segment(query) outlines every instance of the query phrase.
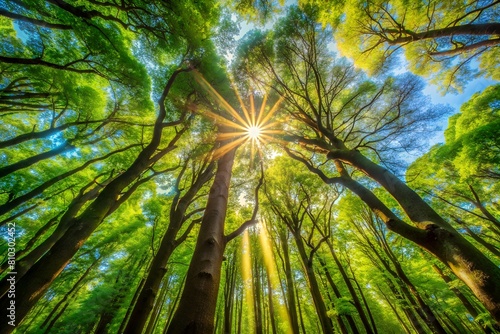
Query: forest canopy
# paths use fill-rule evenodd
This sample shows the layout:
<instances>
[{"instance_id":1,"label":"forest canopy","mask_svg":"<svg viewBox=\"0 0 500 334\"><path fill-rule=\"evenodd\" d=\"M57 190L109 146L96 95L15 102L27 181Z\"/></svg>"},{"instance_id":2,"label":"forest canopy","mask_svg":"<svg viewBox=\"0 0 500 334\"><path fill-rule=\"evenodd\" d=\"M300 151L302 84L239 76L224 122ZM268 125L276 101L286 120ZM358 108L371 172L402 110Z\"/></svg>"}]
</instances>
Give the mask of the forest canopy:
<instances>
[{"instance_id":1,"label":"forest canopy","mask_svg":"<svg viewBox=\"0 0 500 334\"><path fill-rule=\"evenodd\" d=\"M0 261L0 333L167 333L343 333L500 333L500 138L500 1L324 1L320 0L278 1L17 0L0 2L0 247L3 255ZM445 95L468 100L456 109L424 93L428 86ZM493 84L481 90L476 79ZM441 133L443 142L433 140Z\"/></svg>"}]
</instances>

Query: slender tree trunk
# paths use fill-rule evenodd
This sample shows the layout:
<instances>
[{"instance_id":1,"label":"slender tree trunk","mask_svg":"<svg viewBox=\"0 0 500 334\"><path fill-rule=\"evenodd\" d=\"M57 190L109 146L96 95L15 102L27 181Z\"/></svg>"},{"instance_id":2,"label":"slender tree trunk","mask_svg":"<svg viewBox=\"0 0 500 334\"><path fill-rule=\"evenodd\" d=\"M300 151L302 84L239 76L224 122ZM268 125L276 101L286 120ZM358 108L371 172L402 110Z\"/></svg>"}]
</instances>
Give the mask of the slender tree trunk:
<instances>
[{"instance_id":1,"label":"slender tree trunk","mask_svg":"<svg viewBox=\"0 0 500 334\"><path fill-rule=\"evenodd\" d=\"M51 330L57 321L63 314L66 309L70 304L70 302L66 302L64 305L56 315L50 322L44 332L44 334L46 334L50 333Z\"/></svg>"},{"instance_id":2,"label":"slender tree trunk","mask_svg":"<svg viewBox=\"0 0 500 334\"><path fill-rule=\"evenodd\" d=\"M231 256L226 262L225 278L224 297L224 328L223 330L225 334L231 334L232 332L233 315L234 305L234 298L236 278L236 258L237 254L235 250Z\"/></svg>"},{"instance_id":3,"label":"slender tree trunk","mask_svg":"<svg viewBox=\"0 0 500 334\"><path fill-rule=\"evenodd\" d=\"M86 193L83 192L96 181L95 180L82 188L78 196L74 198L61 218L58 225L50 236L49 236L34 249L25 256L16 261L16 280L20 280L41 257L48 252L57 241L62 238L71 226L72 223L79 210L89 201L97 196L102 188L101 184L95 187ZM6 279L6 277L0 282L0 295L4 296L10 286Z\"/></svg>"},{"instance_id":4,"label":"slender tree trunk","mask_svg":"<svg viewBox=\"0 0 500 334\"><path fill-rule=\"evenodd\" d=\"M326 263L320 256L319 260L330 286L334 292L336 298L338 299L342 298L342 295L340 291L334 281L327 267L326 268ZM348 322L350 327L353 334L359 334L359 332L356 325L354 320L350 314L345 314L347 315L344 315ZM340 315L339 317L339 321L341 328L345 327L345 326L341 320Z\"/></svg>"},{"instance_id":5,"label":"slender tree trunk","mask_svg":"<svg viewBox=\"0 0 500 334\"><path fill-rule=\"evenodd\" d=\"M23 249L16 253L15 256L18 262L25 254L29 253L34 245L57 223L60 213L58 215L52 218L43 226L38 230L35 234L26 244ZM0 270L0 274L1 274L10 267L7 261L2 264Z\"/></svg>"},{"instance_id":6,"label":"slender tree trunk","mask_svg":"<svg viewBox=\"0 0 500 334\"><path fill-rule=\"evenodd\" d=\"M270 277L268 272L267 274L267 287L268 293L269 313L269 321L271 325L272 330L272 334L276 334L277 330L275 320L275 312L273 298L273 289Z\"/></svg>"},{"instance_id":7,"label":"slender tree trunk","mask_svg":"<svg viewBox=\"0 0 500 334\"><path fill-rule=\"evenodd\" d=\"M40 327L41 328L45 327L54 314L59 309L61 305L67 301L69 297L75 294L80 288L82 283L94 267L100 262L101 258L97 258L86 270L80 277L72 287L57 304L56 304ZM56 319L50 323L54 324ZM47 332L49 328L47 328L46 331ZM62 314L62 312L59 313Z\"/></svg>"},{"instance_id":8,"label":"slender tree trunk","mask_svg":"<svg viewBox=\"0 0 500 334\"><path fill-rule=\"evenodd\" d=\"M353 270L349 262L348 266L350 270L352 276L352 280L353 280L359 292L369 318L374 332L376 334L378 333L374 319L367 301L361 288L356 278Z\"/></svg>"},{"instance_id":9,"label":"slender tree trunk","mask_svg":"<svg viewBox=\"0 0 500 334\"><path fill-rule=\"evenodd\" d=\"M393 302L385 295L380 287L377 287L384 298L388 304L398 320L398 321L405 331L405 333L410 334L411 334L410 330L406 324L405 324L404 320L400 317L399 312L393 304Z\"/></svg>"},{"instance_id":10,"label":"slender tree trunk","mask_svg":"<svg viewBox=\"0 0 500 334\"><path fill-rule=\"evenodd\" d=\"M186 211L192 200L202 187L212 176L213 164L209 164L207 168L199 175L185 195L178 201L178 197L173 201L170 212L170 221L166 232L161 241L159 249L154 257L144 285L141 290L140 294L131 314L130 319L124 332L126 334L140 334L145 326L154 304L160 284L167 270L166 267L169 259L173 252L187 236L187 232L180 239L176 240L177 235L186 219ZM179 175L179 181L183 174Z\"/></svg>"},{"instance_id":11,"label":"slender tree trunk","mask_svg":"<svg viewBox=\"0 0 500 334\"><path fill-rule=\"evenodd\" d=\"M454 293L456 297L460 300L470 316L475 319L479 314L479 313L462 292L457 288L449 285L453 280L441 270L437 265L433 264L432 267L445 282L450 286L450 290ZM487 327L480 326L485 333L492 333L491 328Z\"/></svg>"},{"instance_id":12,"label":"slender tree trunk","mask_svg":"<svg viewBox=\"0 0 500 334\"><path fill-rule=\"evenodd\" d=\"M65 144L46 152L35 155L20 161L4 167L0 168L0 179L12 173L17 171L28 167L36 163L49 158L62 154L75 148L75 147L68 143Z\"/></svg>"},{"instance_id":13,"label":"slender tree trunk","mask_svg":"<svg viewBox=\"0 0 500 334\"><path fill-rule=\"evenodd\" d=\"M170 287L169 285L170 281L168 279L166 283L165 280L163 284L161 287L159 295L154 305L149 321L145 331L144 334L149 334L153 333L154 329L155 329L158 322L158 319L164 303L167 295L167 293Z\"/></svg>"},{"instance_id":14,"label":"slender tree trunk","mask_svg":"<svg viewBox=\"0 0 500 334\"><path fill-rule=\"evenodd\" d=\"M373 333L369 322L364 311L360 301L352 284L336 254L336 252L332 245L330 240L327 240L327 245L328 245L333 258L339 270L350 293L361 320L364 326L367 333Z\"/></svg>"},{"instance_id":15,"label":"slender tree trunk","mask_svg":"<svg viewBox=\"0 0 500 334\"><path fill-rule=\"evenodd\" d=\"M299 253L308 281L311 293L313 300L321 326L323 333L333 333L334 331L333 325L331 320L327 314L327 309L321 294L319 287L313 268L312 260L308 257L305 249L300 231L295 232L297 233L291 232L294 236Z\"/></svg>"},{"instance_id":16,"label":"slender tree trunk","mask_svg":"<svg viewBox=\"0 0 500 334\"><path fill-rule=\"evenodd\" d=\"M299 334L299 327L297 309L297 303L295 297L295 288L294 281L292 273L289 251L288 243L287 230L283 230L279 232L280 242L285 270L286 284L286 292L288 303L288 311L290 316L291 326L293 334Z\"/></svg>"},{"instance_id":17,"label":"slender tree trunk","mask_svg":"<svg viewBox=\"0 0 500 334\"><path fill-rule=\"evenodd\" d=\"M254 256L253 267L254 267L253 272L254 294L253 298L254 304L255 330L255 334L263 334L262 307L262 301L261 303L262 296L261 285L262 287L261 278L261 267L258 261L257 256Z\"/></svg>"},{"instance_id":18,"label":"slender tree trunk","mask_svg":"<svg viewBox=\"0 0 500 334\"><path fill-rule=\"evenodd\" d=\"M486 248L489 251L494 255L500 258L500 251L497 247L490 243L485 240L481 237L475 233L468 227L466 223L458 219L455 219L460 225L462 227L466 230L467 235L468 235L479 244Z\"/></svg>"},{"instance_id":19,"label":"slender tree trunk","mask_svg":"<svg viewBox=\"0 0 500 334\"><path fill-rule=\"evenodd\" d=\"M44 192L44 191L58 182L78 172L83 170L90 165L94 163L99 161L104 160L113 155L127 150L131 148L140 145L138 144L134 144L118 150L116 150L101 157L89 160L80 166L50 179L25 194L15 198L7 203L0 205L0 216L14 209L20 205L34 198Z\"/></svg>"},{"instance_id":20,"label":"slender tree trunk","mask_svg":"<svg viewBox=\"0 0 500 334\"><path fill-rule=\"evenodd\" d=\"M221 274L221 269L226 242L224 234L224 224L227 208L230 182L235 153L233 148L219 159L214 182L211 188L204 216L201 224L196 246L188 271L186 282L178 308L167 330L167 334L183 334L187 333L206 334L213 334L214 328L214 319L218 292Z\"/></svg>"},{"instance_id":21,"label":"slender tree trunk","mask_svg":"<svg viewBox=\"0 0 500 334\"><path fill-rule=\"evenodd\" d=\"M132 299L124 317L121 323L119 328L118 333L122 333L125 327L129 320L130 314L133 308L136 303L138 297L142 287L144 284L145 280L146 279L142 278L139 283Z\"/></svg>"}]
</instances>

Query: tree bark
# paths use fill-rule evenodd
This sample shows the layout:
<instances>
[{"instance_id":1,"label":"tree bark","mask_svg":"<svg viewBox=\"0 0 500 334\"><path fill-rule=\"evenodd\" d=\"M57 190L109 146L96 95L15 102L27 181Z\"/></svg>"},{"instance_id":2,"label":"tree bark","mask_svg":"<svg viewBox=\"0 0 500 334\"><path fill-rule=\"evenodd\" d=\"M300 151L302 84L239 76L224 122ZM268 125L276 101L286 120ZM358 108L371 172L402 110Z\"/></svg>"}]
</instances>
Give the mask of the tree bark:
<instances>
[{"instance_id":1,"label":"tree bark","mask_svg":"<svg viewBox=\"0 0 500 334\"><path fill-rule=\"evenodd\" d=\"M185 334L189 333L204 334L213 334L214 328L214 320L221 273L221 269L226 242L224 234L224 223L226 214L232 169L236 149L232 149L219 159L214 182L211 188L192 259L188 270L186 282L178 308L167 330L167 334Z\"/></svg>"},{"instance_id":2,"label":"tree bark","mask_svg":"<svg viewBox=\"0 0 500 334\"><path fill-rule=\"evenodd\" d=\"M26 168L36 163L49 158L53 157L57 155L62 154L75 148L75 147L68 143L59 146L53 149L30 157L7 166L0 168L0 179L8 175L21 169Z\"/></svg>"},{"instance_id":3,"label":"tree bark","mask_svg":"<svg viewBox=\"0 0 500 334\"><path fill-rule=\"evenodd\" d=\"M327 239L326 241L331 253L334 260L337 266L350 293L352 299L360 317L361 321L365 328L367 334L373 333L373 332L368 319L364 311L360 301L352 284L345 270L342 265L330 240Z\"/></svg>"}]
</instances>

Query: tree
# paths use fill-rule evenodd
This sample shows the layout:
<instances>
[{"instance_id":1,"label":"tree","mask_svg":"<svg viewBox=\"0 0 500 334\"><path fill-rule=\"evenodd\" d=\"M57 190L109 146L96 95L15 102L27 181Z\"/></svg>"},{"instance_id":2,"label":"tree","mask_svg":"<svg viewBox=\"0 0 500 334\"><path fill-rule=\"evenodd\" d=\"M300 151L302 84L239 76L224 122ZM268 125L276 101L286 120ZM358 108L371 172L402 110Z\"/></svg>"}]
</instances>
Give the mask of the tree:
<instances>
[{"instance_id":1,"label":"tree","mask_svg":"<svg viewBox=\"0 0 500 334\"><path fill-rule=\"evenodd\" d=\"M3 317L0 332L35 333L249 333L387 333L397 331L412 333L494 332L498 331L500 238L498 194L498 84L473 96L450 120L444 143L428 149L429 131L452 109L434 105L421 92L426 83L414 74L383 71L396 63L403 48L415 73L436 77L438 85L460 87L465 76L497 76L497 1L458 4L450 1L418 2L389 1L347 2L302 1L284 10L282 1L237 1L193 0L180 2L43 0L16 0L0 5L0 232L0 305ZM240 22L267 26L269 31L251 30L235 45ZM426 61L413 66L414 58L432 54ZM334 48L351 58L339 58ZM10 306L15 301L15 321Z\"/></svg>"},{"instance_id":2,"label":"tree","mask_svg":"<svg viewBox=\"0 0 500 334\"><path fill-rule=\"evenodd\" d=\"M257 67L266 74L261 81L272 85L285 98L288 114L298 121L287 139L309 149L311 158L291 152L291 156L304 163L327 182L342 184L361 197L386 224L390 230L412 241L432 254L450 268L460 279L464 281L498 322L500 318L498 286L494 282L500 278L500 272L497 266L461 235L442 217L427 204L414 190L383 166L373 161L370 157L382 159L384 150L394 151L396 145L404 144L400 136L426 123L420 123L438 116L433 110L417 107L422 105L418 81L408 76L387 80L379 85L367 83L352 84L355 73L348 65L336 64L327 51L327 35L315 22L314 13L310 15L293 8L275 31L274 38L276 44L275 55L267 53L266 41L255 39L245 43L252 43L253 51L247 62L242 61L239 68L250 72ZM368 189L352 178L350 169L364 174L384 188L396 201L407 217L415 225L410 225L397 216ZM328 172L314 166L318 163L325 165L330 161ZM336 169L339 176L329 177L324 173L332 173ZM251 68L247 67L249 61L257 63ZM318 160L318 154L322 154L324 161Z\"/></svg>"},{"instance_id":3,"label":"tree","mask_svg":"<svg viewBox=\"0 0 500 334\"><path fill-rule=\"evenodd\" d=\"M475 1L465 4L452 1L419 1L409 4L403 1L369 1L344 2L338 1L333 6L325 3L318 6L320 13L319 18L325 24L331 24L336 28L335 35L338 46L342 54L354 60L356 65L371 72L383 71L387 64L400 64L396 57L399 49L403 49L411 71L427 77L444 91L449 89L460 90L474 77L484 76L499 80L499 71L497 62L500 27L498 19L500 7L498 1ZM307 4L313 1L302 1Z\"/></svg>"}]
</instances>

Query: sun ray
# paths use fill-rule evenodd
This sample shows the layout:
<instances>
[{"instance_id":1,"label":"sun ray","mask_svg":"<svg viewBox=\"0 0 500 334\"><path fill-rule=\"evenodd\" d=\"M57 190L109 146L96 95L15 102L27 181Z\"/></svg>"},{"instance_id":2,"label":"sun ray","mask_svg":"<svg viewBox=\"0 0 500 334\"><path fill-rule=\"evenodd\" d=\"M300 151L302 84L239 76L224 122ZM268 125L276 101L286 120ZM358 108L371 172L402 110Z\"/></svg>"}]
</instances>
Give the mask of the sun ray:
<instances>
[{"instance_id":1,"label":"sun ray","mask_svg":"<svg viewBox=\"0 0 500 334\"><path fill-rule=\"evenodd\" d=\"M244 299L246 303L247 307L247 324L249 331L247 332L251 333L253 332L254 320L254 302L253 277L252 272L251 253L250 240L248 230L245 230L242 237L242 267L243 289Z\"/></svg>"},{"instance_id":2,"label":"sun ray","mask_svg":"<svg viewBox=\"0 0 500 334\"><path fill-rule=\"evenodd\" d=\"M254 95L250 92L249 101L249 108L246 107L236 85L231 81L232 86L241 108L239 113L229 104L199 72L195 72L194 75L196 81L228 112L228 116L224 116L203 108L199 113L214 120L218 124L226 127L225 131L218 135L217 140L226 142L215 150L213 155L213 159L217 159L234 148L247 142L250 142L250 168L253 168L253 161L256 152L262 160L262 148L269 143L275 142L284 143L284 141L274 137L273 135L285 133L281 130L277 129L283 122L269 122L279 109L279 107L284 98L280 97L274 104L266 114L266 108L268 100L268 95L264 94L260 105L257 112L256 108ZM198 108L192 108L193 112L197 112ZM232 120L226 117L231 115Z\"/></svg>"},{"instance_id":3,"label":"sun ray","mask_svg":"<svg viewBox=\"0 0 500 334\"><path fill-rule=\"evenodd\" d=\"M217 92L213 87L199 72L195 71L194 76L197 82L206 88L209 93L214 97L216 98L219 103L223 106L225 110L229 112L233 117L237 119L240 123L245 124L244 120L232 106Z\"/></svg>"},{"instance_id":4,"label":"sun ray","mask_svg":"<svg viewBox=\"0 0 500 334\"><path fill-rule=\"evenodd\" d=\"M280 105L284 99L284 97L280 97L276 103L273 106L267 114L265 118L263 119L261 123L263 124L267 123L267 122L277 111Z\"/></svg>"},{"instance_id":5,"label":"sun ray","mask_svg":"<svg viewBox=\"0 0 500 334\"><path fill-rule=\"evenodd\" d=\"M241 125L225 118L225 117L219 115L208 110L204 110L202 114L205 114L216 121L220 124L239 129L246 131L247 127Z\"/></svg>"},{"instance_id":6,"label":"sun ray","mask_svg":"<svg viewBox=\"0 0 500 334\"><path fill-rule=\"evenodd\" d=\"M267 94L264 94L262 104L261 102L261 107L257 116L256 122L255 124L260 126L261 127L263 126L263 122L261 121L262 119L262 115L264 114L265 108L267 101Z\"/></svg>"},{"instance_id":7,"label":"sun ray","mask_svg":"<svg viewBox=\"0 0 500 334\"><path fill-rule=\"evenodd\" d=\"M247 140L244 138L239 138L226 144L216 149L214 153L214 159L217 159L228 152L232 149L238 146Z\"/></svg>"},{"instance_id":8,"label":"sun ray","mask_svg":"<svg viewBox=\"0 0 500 334\"><path fill-rule=\"evenodd\" d=\"M281 285L279 282L279 276L276 267L276 262L274 258L271 242L267 232L264 219L262 219L260 223L259 234L259 239L261 247L264 263L273 292L281 291ZM282 322L286 326L285 333L293 333L291 326L291 322L290 317L288 311L283 303L277 302L275 306L278 310L279 317L281 318ZM273 297L275 297L273 293Z\"/></svg>"},{"instance_id":9,"label":"sun ray","mask_svg":"<svg viewBox=\"0 0 500 334\"><path fill-rule=\"evenodd\" d=\"M222 133L218 135L218 139L220 140L224 140L233 139L237 137L247 136L247 130L240 132L232 132Z\"/></svg>"},{"instance_id":10,"label":"sun ray","mask_svg":"<svg viewBox=\"0 0 500 334\"><path fill-rule=\"evenodd\" d=\"M244 117L247 121L243 124L248 125L248 119L249 121L250 119L250 115L248 110L242 100L241 95L237 87L233 82L231 79L233 89L234 89L236 95L239 102L241 108L244 114Z\"/></svg>"},{"instance_id":11,"label":"sun ray","mask_svg":"<svg viewBox=\"0 0 500 334\"><path fill-rule=\"evenodd\" d=\"M255 126L256 126L255 119L255 107L254 96L252 92L250 95L251 117L250 122L250 127Z\"/></svg>"}]
</instances>

